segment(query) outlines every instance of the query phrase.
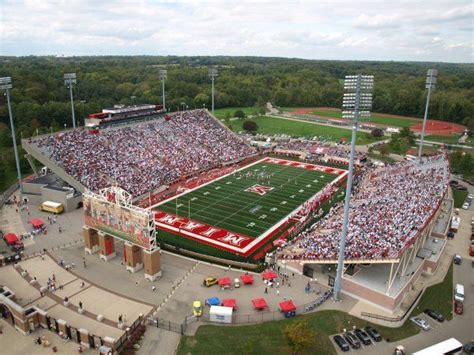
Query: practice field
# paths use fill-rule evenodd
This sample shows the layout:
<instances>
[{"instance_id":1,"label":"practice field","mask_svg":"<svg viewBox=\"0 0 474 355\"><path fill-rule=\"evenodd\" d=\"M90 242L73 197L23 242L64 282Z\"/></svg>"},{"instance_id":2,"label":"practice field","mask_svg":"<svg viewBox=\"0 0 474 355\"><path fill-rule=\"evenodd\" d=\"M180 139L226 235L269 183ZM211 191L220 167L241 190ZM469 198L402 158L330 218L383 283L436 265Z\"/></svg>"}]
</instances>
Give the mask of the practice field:
<instances>
[{"instance_id":1,"label":"practice field","mask_svg":"<svg viewBox=\"0 0 474 355\"><path fill-rule=\"evenodd\" d=\"M242 255L249 255L287 222L289 216L297 212L302 205L330 183L336 183L348 174L345 170L287 160L271 158L265 158L260 161L163 202L154 207L156 227L159 229Z\"/></svg>"},{"instance_id":2,"label":"practice field","mask_svg":"<svg viewBox=\"0 0 474 355\"><path fill-rule=\"evenodd\" d=\"M351 136L351 130L332 126L318 124L314 122L306 121L306 123L303 119L297 120L293 120L275 117L275 116L260 116L253 119L258 125L257 133L273 135L276 134L284 134L295 137L302 137L311 138L316 136L323 140L334 142L344 139L350 142ZM357 145L363 145L376 142L381 140L384 138L378 137L374 137L368 133L364 132L359 132L357 136ZM236 131L241 131L243 121L233 121L228 124Z\"/></svg>"}]
</instances>

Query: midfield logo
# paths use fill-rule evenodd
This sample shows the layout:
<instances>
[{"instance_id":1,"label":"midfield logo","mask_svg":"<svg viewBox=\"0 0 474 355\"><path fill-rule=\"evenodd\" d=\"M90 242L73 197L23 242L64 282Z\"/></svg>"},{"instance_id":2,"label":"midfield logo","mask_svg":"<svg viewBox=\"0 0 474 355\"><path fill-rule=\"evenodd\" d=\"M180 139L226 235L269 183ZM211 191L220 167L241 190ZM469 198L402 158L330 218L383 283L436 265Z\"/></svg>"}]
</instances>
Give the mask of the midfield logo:
<instances>
[{"instance_id":1,"label":"midfield logo","mask_svg":"<svg viewBox=\"0 0 474 355\"><path fill-rule=\"evenodd\" d=\"M246 189L245 191L250 192L256 193L262 196L266 194L268 192L274 189L273 187L264 186L262 185L256 184Z\"/></svg>"}]
</instances>

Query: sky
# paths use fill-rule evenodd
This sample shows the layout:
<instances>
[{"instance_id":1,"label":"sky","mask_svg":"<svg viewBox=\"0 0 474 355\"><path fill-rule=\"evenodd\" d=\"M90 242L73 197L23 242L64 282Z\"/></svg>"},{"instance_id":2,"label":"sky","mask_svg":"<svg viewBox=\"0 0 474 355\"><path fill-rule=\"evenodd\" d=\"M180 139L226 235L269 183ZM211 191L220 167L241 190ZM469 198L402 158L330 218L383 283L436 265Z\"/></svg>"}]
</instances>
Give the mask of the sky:
<instances>
[{"instance_id":1,"label":"sky","mask_svg":"<svg viewBox=\"0 0 474 355\"><path fill-rule=\"evenodd\" d=\"M289 57L312 59L457 62L472 63L474 58L473 30L474 16L474 0L433 0L429 1L407 0L391 0L353 1L345 0L323 1L318 0L308 1L181 1L175 2L145 1L69 0L65 1L35 0L0 0L0 55L26 56L31 55L215 55Z\"/></svg>"}]
</instances>

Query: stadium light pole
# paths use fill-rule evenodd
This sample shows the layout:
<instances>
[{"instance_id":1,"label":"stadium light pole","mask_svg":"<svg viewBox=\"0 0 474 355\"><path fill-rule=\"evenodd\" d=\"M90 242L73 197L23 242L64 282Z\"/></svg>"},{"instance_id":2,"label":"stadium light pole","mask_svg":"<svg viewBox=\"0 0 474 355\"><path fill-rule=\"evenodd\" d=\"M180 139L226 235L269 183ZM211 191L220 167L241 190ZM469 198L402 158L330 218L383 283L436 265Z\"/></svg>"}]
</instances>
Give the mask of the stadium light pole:
<instances>
[{"instance_id":1,"label":"stadium light pole","mask_svg":"<svg viewBox=\"0 0 474 355\"><path fill-rule=\"evenodd\" d=\"M16 140L16 136L13 118L11 106L10 95L10 89L12 88L11 77L2 77L0 80L0 89L5 92L7 99L7 103L11 129L13 145L17 172L17 177L21 193L23 193L23 189L21 171L20 167L18 150Z\"/></svg>"},{"instance_id":2,"label":"stadium light pole","mask_svg":"<svg viewBox=\"0 0 474 355\"><path fill-rule=\"evenodd\" d=\"M339 301L339 294L341 289L342 277L344 265L345 247L348 229L350 203L352 188L354 164L355 148L357 135L358 123L359 119L366 119L370 117L370 111L372 103L373 76L360 75L352 76L345 77L342 117L351 119L353 124L352 129L352 135L349 168L346 190L343 219L342 231L339 246L338 264L334 288L334 299Z\"/></svg>"},{"instance_id":3,"label":"stadium light pole","mask_svg":"<svg viewBox=\"0 0 474 355\"><path fill-rule=\"evenodd\" d=\"M216 67L213 67L209 68L209 77L211 78L212 86L212 93L211 110L212 114L214 114L214 83L215 79L218 75L217 69Z\"/></svg>"},{"instance_id":4,"label":"stadium light pole","mask_svg":"<svg viewBox=\"0 0 474 355\"><path fill-rule=\"evenodd\" d=\"M166 112L165 95L165 82L167 78L167 70L163 69L160 69L159 72L159 79L162 83L162 100L163 108Z\"/></svg>"},{"instance_id":5,"label":"stadium light pole","mask_svg":"<svg viewBox=\"0 0 474 355\"><path fill-rule=\"evenodd\" d=\"M76 73L65 73L64 76L64 82L66 87L69 88L70 92L71 107L72 113L72 117L73 127L75 130L76 126L76 122L74 109L73 90L72 91L73 85L77 83L76 77Z\"/></svg>"},{"instance_id":6,"label":"stadium light pole","mask_svg":"<svg viewBox=\"0 0 474 355\"><path fill-rule=\"evenodd\" d=\"M427 73L427 76L425 86L428 90L426 103L423 122L419 148L418 155L418 162L421 163L422 150L426 124L428 114L429 104L431 94L431 90L434 89L437 81L437 77L438 71L435 69L429 69Z\"/></svg>"}]
</instances>

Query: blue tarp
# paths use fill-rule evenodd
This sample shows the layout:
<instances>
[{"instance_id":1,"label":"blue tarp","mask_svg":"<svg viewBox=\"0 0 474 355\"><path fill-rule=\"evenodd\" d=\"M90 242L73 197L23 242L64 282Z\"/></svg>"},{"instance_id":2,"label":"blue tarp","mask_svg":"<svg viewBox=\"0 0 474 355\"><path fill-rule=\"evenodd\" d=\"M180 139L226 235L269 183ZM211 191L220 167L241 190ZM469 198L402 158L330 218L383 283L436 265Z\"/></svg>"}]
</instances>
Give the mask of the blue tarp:
<instances>
[{"instance_id":1,"label":"blue tarp","mask_svg":"<svg viewBox=\"0 0 474 355\"><path fill-rule=\"evenodd\" d=\"M218 297L211 297L206 300L206 304L212 306L217 306L221 304L221 303Z\"/></svg>"}]
</instances>

